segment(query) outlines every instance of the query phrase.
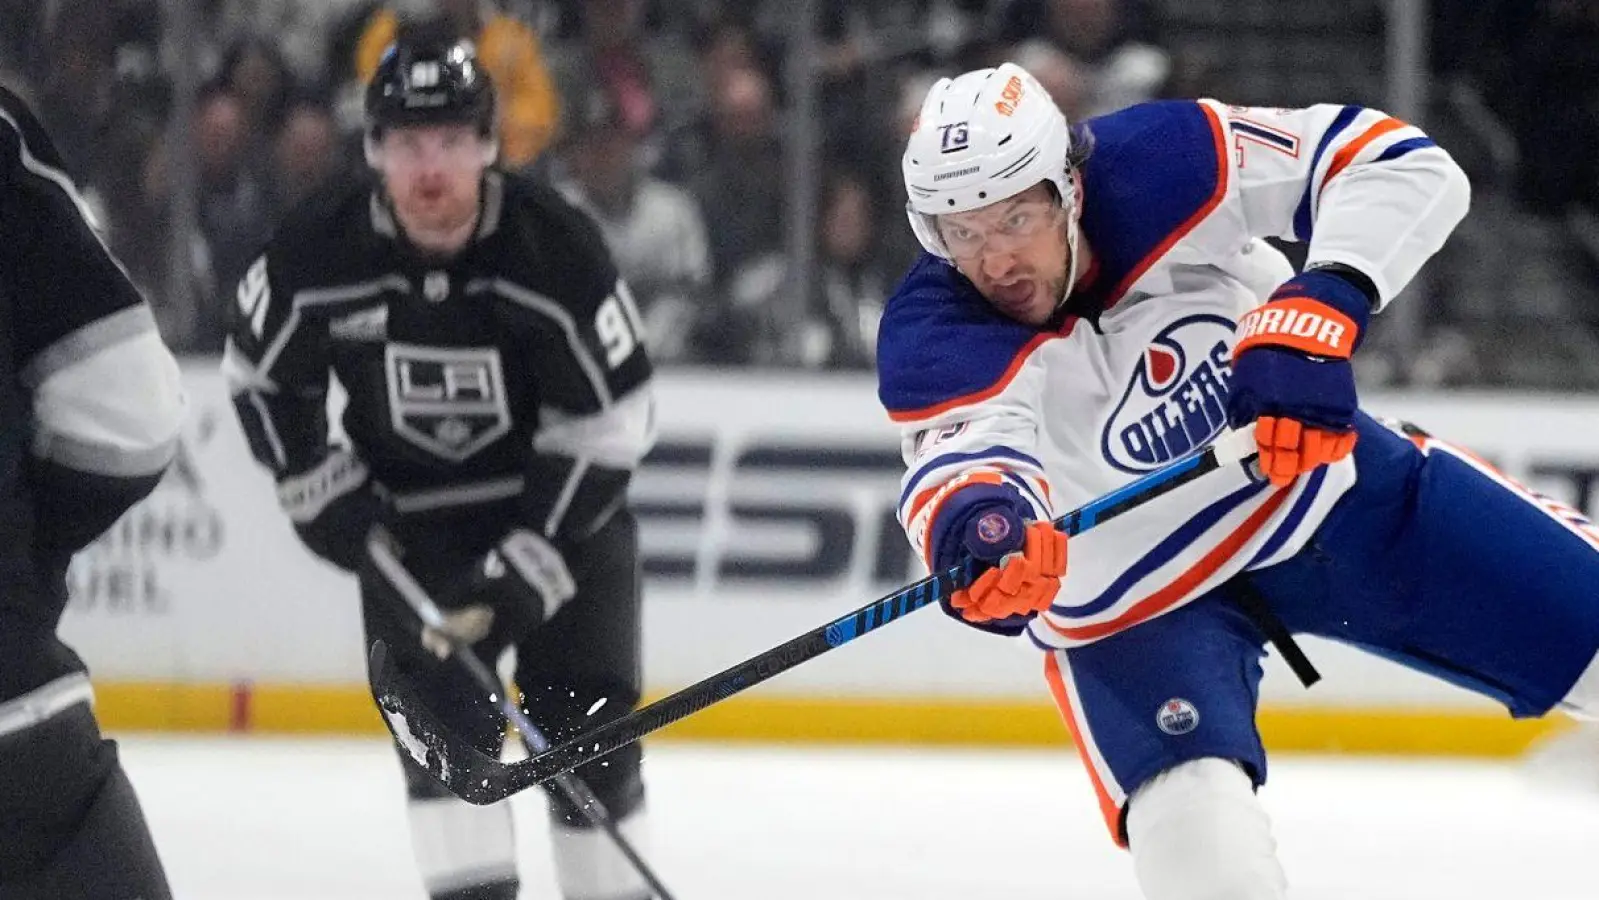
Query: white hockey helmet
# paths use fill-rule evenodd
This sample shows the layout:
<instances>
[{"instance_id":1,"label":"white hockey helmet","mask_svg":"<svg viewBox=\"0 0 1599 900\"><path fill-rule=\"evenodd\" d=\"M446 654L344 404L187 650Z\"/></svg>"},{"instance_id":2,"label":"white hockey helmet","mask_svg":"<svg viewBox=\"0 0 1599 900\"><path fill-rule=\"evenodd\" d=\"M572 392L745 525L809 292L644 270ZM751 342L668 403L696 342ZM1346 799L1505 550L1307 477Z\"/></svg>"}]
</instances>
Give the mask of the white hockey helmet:
<instances>
[{"instance_id":1,"label":"white hockey helmet","mask_svg":"<svg viewBox=\"0 0 1599 900\"><path fill-rule=\"evenodd\" d=\"M951 257L936 227L936 215L968 211L1006 199L1046 180L1053 183L1063 204L1070 210L1076 200L1067 163L1072 141L1065 116L1036 79L1021 67L1008 62L996 68L970 71L954 79L942 78L928 91L901 162L908 198L907 213L914 233L927 251L947 259Z\"/></svg>"}]
</instances>

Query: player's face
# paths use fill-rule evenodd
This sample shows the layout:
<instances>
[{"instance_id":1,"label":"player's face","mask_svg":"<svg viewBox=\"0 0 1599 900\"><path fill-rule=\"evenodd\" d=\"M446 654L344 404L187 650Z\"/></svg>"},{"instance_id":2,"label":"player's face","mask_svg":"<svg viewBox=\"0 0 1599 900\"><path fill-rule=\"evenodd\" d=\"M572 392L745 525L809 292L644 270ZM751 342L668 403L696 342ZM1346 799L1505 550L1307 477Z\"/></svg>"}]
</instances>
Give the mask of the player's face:
<instances>
[{"instance_id":1,"label":"player's face","mask_svg":"<svg viewBox=\"0 0 1599 900\"><path fill-rule=\"evenodd\" d=\"M1069 262L1065 212L1046 183L1041 183L1020 194L972 211L938 216L938 229L956 265L992 305L1009 317L1030 325L1041 325L1050 318L1064 292Z\"/></svg>"},{"instance_id":2,"label":"player's face","mask_svg":"<svg viewBox=\"0 0 1599 900\"><path fill-rule=\"evenodd\" d=\"M398 218L408 233L439 233L459 229L472 221L477 214L481 179L484 168L484 140L471 124L442 124L388 129L382 137L379 169Z\"/></svg>"}]
</instances>

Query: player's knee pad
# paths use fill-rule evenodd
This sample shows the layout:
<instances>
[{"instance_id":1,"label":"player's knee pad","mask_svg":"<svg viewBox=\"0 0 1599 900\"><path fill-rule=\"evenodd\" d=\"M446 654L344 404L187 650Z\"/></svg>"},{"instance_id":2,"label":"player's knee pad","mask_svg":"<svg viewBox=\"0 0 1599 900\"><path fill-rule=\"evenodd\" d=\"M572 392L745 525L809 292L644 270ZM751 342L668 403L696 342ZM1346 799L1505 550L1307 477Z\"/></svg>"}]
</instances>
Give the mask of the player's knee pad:
<instances>
[{"instance_id":1,"label":"player's knee pad","mask_svg":"<svg viewBox=\"0 0 1599 900\"><path fill-rule=\"evenodd\" d=\"M418 797L413 794L407 808L414 855L424 886L433 900L515 900L519 886L516 859L514 828L510 804L500 803L489 806L474 806L451 796Z\"/></svg>"},{"instance_id":2,"label":"player's knee pad","mask_svg":"<svg viewBox=\"0 0 1599 900\"><path fill-rule=\"evenodd\" d=\"M1133 794L1127 813L1127 833L1138 879L1147 900L1279 900L1286 896L1286 881L1278 861L1269 818L1255 795L1252 780L1235 762L1209 757L1179 765L1148 781Z\"/></svg>"},{"instance_id":3,"label":"player's knee pad","mask_svg":"<svg viewBox=\"0 0 1599 900\"><path fill-rule=\"evenodd\" d=\"M1592 721L1599 721L1599 654L1587 667L1560 704L1561 708L1574 717Z\"/></svg>"},{"instance_id":4,"label":"player's knee pad","mask_svg":"<svg viewBox=\"0 0 1599 900\"><path fill-rule=\"evenodd\" d=\"M132 787L121 768L114 743L101 737L89 703L91 694L86 676L74 673L0 705L0 771L19 776L0 779L0 881L0 897L42 897L123 898L135 896L153 900L170 896L158 857Z\"/></svg>"},{"instance_id":5,"label":"player's knee pad","mask_svg":"<svg viewBox=\"0 0 1599 900\"><path fill-rule=\"evenodd\" d=\"M551 847L559 886L564 897L585 900L646 900L652 896L645 881L604 831L591 827L576 827L556 820L551 827ZM642 858L648 859L648 831L645 810L639 805L624 814L611 810L621 833Z\"/></svg>"}]
</instances>

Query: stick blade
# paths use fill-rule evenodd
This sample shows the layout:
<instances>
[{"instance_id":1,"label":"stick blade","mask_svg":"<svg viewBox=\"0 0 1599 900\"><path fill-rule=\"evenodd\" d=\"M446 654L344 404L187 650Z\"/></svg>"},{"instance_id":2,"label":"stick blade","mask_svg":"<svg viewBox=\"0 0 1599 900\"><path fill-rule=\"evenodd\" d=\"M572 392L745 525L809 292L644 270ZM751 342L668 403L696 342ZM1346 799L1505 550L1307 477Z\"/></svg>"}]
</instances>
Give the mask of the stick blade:
<instances>
[{"instance_id":1,"label":"stick blade","mask_svg":"<svg viewBox=\"0 0 1599 900\"><path fill-rule=\"evenodd\" d=\"M480 751L444 725L420 699L420 693L394 662L384 641L375 640L369 655L370 689L385 725L400 748L451 793L468 803L487 806L507 796L505 782L509 772L506 764Z\"/></svg>"}]
</instances>

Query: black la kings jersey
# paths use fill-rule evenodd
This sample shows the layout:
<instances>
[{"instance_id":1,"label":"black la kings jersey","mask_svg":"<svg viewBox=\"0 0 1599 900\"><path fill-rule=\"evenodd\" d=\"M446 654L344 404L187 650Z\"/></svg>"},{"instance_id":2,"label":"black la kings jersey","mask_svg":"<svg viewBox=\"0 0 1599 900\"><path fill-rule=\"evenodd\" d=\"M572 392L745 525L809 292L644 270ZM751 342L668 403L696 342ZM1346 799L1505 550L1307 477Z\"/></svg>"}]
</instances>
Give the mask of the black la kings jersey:
<instances>
[{"instance_id":1,"label":"black la kings jersey","mask_svg":"<svg viewBox=\"0 0 1599 900\"><path fill-rule=\"evenodd\" d=\"M515 521L495 523L497 531L522 526L565 544L593 533L624 501L628 478L652 440L651 366L641 343L640 318L595 226L552 190L532 180L492 171L485 175L480 221L474 239L449 261L427 261L410 248L378 193L365 187L302 210L287 221L238 286L224 365L254 455L278 476L280 501L313 550L348 568L373 516L394 513L421 518L516 500ZM341 421L351 451L330 445L328 411L330 376L349 396Z\"/></svg>"},{"instance_id":2,"label":"black la kings jersey","mask_svg":"<svg viewBox=\"0 0 1599 900\"><path fill-rule=\"evenodd\" d=\"M154 487L175 452L184 406L177 363L160 339L149 306L100 239L76 189L43 127L17 96L0 87L0 616L41 596L58 605L65 601L64 573L71 554L83 548ZM0 676L0 698L11 696ZM54 620L34 610L26 618Z\"/></svg>"}]
</instances>

